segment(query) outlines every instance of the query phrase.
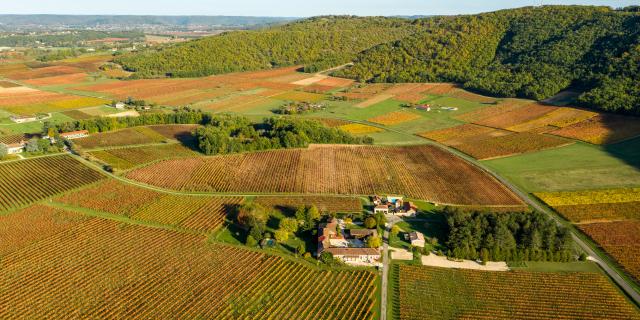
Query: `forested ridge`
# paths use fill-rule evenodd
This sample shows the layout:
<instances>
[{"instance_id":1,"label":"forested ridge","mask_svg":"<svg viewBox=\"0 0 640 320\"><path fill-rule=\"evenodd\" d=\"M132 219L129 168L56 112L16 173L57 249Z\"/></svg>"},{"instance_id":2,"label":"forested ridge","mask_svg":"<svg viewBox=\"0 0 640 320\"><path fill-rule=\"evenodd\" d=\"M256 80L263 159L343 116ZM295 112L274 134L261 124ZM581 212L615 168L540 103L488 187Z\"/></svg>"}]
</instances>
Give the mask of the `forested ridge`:
<instances>
[{"instance_id":1,"label":"forested ridge","mask_svg":"<svg viewBox=\"0 0 640 320\"><path fill-rule=\"evenodd\" d=\"M136 72L141 77L167 76L188 77L264 69L301 64L307 65L307 71L315 71L346 63L354 59L356 54L375 45L402 38L414 32L415 28L410 20L397 18L322 17L317 17L280 26L254 31L236 31L172 46L158 51L153 50L123 57L116 60L128 70Z\"/></svg>"},{"instance_id":2,"label":"forested ridge","mask_svg":"<svg viewBox=\"0 0 640 320\"><path fill-rule=\"evenodd\" d=\"M573 88L584 92L578 100L582 105L609 111L636 114L640 114L640 16L636 7L616 10L606 7L564 6L546 6L505 10L477 15L424 19L419 21L424 30L401 40L379 45L359 54L353 67L339 71L336 75L371 82L457 82L472 90L495 96L528 98L542 100L550 97L567 88Z\"/></svg>"},{"instance_id":3,"label":"forested ridge","mask_svg":"<svg viewBox=\"0 0 640 320\"><path fill-rule=\"evenodd\" d=\"M583 106L614 112L640 115L640 25L640 10L636 7L617 9L589 6L545 6L512 9L473 15L431 17L412 20L399 18L317 17L263 30L234 32L164 48L121 57L117 61L140 77L173 76L184 77L263 69L300 64L309 72L323 70L352 61L355 65L334 72L334 75L366 82L456 82L468 89L493 96L530 98L542 101L566 89L574 89L582 93L578 101Z\"/></svg>"}]
</instances>

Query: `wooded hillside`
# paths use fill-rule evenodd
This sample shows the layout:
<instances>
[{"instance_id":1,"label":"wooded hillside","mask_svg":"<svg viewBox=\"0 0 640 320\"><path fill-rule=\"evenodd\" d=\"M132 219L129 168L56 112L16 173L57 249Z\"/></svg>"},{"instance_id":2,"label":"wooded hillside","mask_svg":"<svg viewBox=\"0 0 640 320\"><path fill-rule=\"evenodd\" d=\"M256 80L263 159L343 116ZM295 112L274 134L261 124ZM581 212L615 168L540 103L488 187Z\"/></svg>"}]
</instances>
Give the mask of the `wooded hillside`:
<instances>
[{"instance_id":1,"label":"wooded hillside","mask_svg":"<svg viewBox=\"0 0 640 320\"><path fill-rule=\"evenodd\" d=\"M300 64L306 64L309 71L328 68L354 60L356 54L375 45L402 38L412 33L415 28L410 20L397 18L321 17L317 17L272 28L254 31L236 31L177 45L158 51L150 51L124 57L116 60L129 70L137 72L140 77L167 76L187 77L263 69Z\"/></svg>"},{"instance_id":2,"label":"wooded hillside","mask_svg":"<svg viewBox=\"0 0 640 320\"><path fill-rule=\"evenodd\" d=\"M425 30L401 40L380 45L359 54L353 67L340 71L336 75L372 82L409 82L442 81L463 83L466 88L496 96L512 97L516 96L541 100L548 98L567 88L573 88L586 92L578 99L583 105L609 111L640 114L640 90L637 84L640 79L640 15L634 8L615 10L604 7L558 6L506 10L471 16L443 17L418 21Z\"/></svg>"}]
</instances>

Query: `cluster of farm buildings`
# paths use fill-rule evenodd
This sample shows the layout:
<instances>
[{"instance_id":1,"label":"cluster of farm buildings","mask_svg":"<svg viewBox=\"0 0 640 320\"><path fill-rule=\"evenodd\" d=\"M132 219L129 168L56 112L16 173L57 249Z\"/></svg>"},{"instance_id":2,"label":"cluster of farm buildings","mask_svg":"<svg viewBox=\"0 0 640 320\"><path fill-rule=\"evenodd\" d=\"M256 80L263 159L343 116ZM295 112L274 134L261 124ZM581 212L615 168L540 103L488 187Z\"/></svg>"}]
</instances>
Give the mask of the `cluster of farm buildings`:
<instances>
[{"instance_id":1,"label":"cluster of farm buildings","mask_svg":"<svg viewBox=\"0 0 640 320\"><path fill-rule=\"evenodd\" d=\"M367 229L357 228L347 229L344 221L333 217L329 222L319 224L318 232L318 248L316 253L318 257L324 252L330 253L335 258L339 259L348 264L355 265L380 265L381 259L381 252L380 248L371 248L366 246L367 240L371 237L379 237L378 229ZM412 202L404 202L402 197L394 196L389 196L384 198L375 195L372 199L374 204L374 213L383 213L386 215L415 216L417 212L417 208ZM413 231L405 234L406 240L410 242L412 246L424 247L425 243L424 235L419 232Z\"/></svg>"}]
</instances>

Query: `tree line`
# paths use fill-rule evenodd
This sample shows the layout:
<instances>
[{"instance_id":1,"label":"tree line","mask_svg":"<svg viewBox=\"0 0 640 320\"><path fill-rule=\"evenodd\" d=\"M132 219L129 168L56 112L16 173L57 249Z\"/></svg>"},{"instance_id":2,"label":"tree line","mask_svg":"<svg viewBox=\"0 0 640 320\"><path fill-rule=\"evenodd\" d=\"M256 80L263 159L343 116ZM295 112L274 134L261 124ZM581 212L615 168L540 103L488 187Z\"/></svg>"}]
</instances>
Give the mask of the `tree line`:
<instances>
[{"instance_id":1,"label":"tree line","mask_svg":"<svg viewBox=\"0 0 640 320\"><path fill-rule=\"evenodd\" d=\"M481 212L467 212L451 208L447 208L444 213L447 217L448 231L448 238L445 245L448 249L447 255L455 258L488 261L571 261L575 260L573 252L573 241L570 232L565 227L559 226L552 219L540 212L493 213Z\"/></svg>"},{"instance_id":2,"label":"tree line","mask_svg":"<svg viewBox=\"0 0 640 320\"><path fill-rule=\"evenodd\" d=\"M68 132L80 130L87 130L91 133L105 132L132 127L149 125L168 124L203 124L208 122L213 116L209 113L187 108L180 108L168 113L146 113L136 117L129 117L107 118L106 117L72 121L56 124L52 124L48 122L44 123L43 133L48 135L50 127L57 132Z\"/></svg>"},{"instance_id":3,"label":"tree line","mask_svg":"<svg viewBox=\"0 0 640 320\"><path fill-rule=\"evenodd\" d=\"M194 134L197 140L197 145L202 152L208 155L212 155L285 148L303 148L313 143L330 144L371 144L374 140L369 137L357 137L339 129L325 127L319 121L276 117L266 118L262 123L252 123L247 117L228 114L214 115L205 123L205 127L197 129Z\"/></svg>"}]
</instances>

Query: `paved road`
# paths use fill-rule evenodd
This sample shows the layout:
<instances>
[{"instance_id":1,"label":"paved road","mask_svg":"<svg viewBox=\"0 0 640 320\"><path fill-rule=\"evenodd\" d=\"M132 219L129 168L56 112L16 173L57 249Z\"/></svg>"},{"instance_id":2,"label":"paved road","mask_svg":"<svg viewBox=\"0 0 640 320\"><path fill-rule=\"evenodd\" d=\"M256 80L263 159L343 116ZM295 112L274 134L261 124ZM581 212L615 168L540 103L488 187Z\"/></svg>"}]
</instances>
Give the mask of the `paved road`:
<instances>
[{"instance_id":1,"label":"paved road","mask_svg":"<svg viewBox=\"0 0 640 320\"><path fill-rule=\"evenodd\" d=\"M381 291L381 301L380 320L386 320L387 312L387 301L388 285L389 263L389 254L388 250L389 246L389 238L390 234L389 231L393 226L396 220L392 219L388 223L388 228L385 228L383 235L383 261Z\"/></svg>"}]
</instances>

